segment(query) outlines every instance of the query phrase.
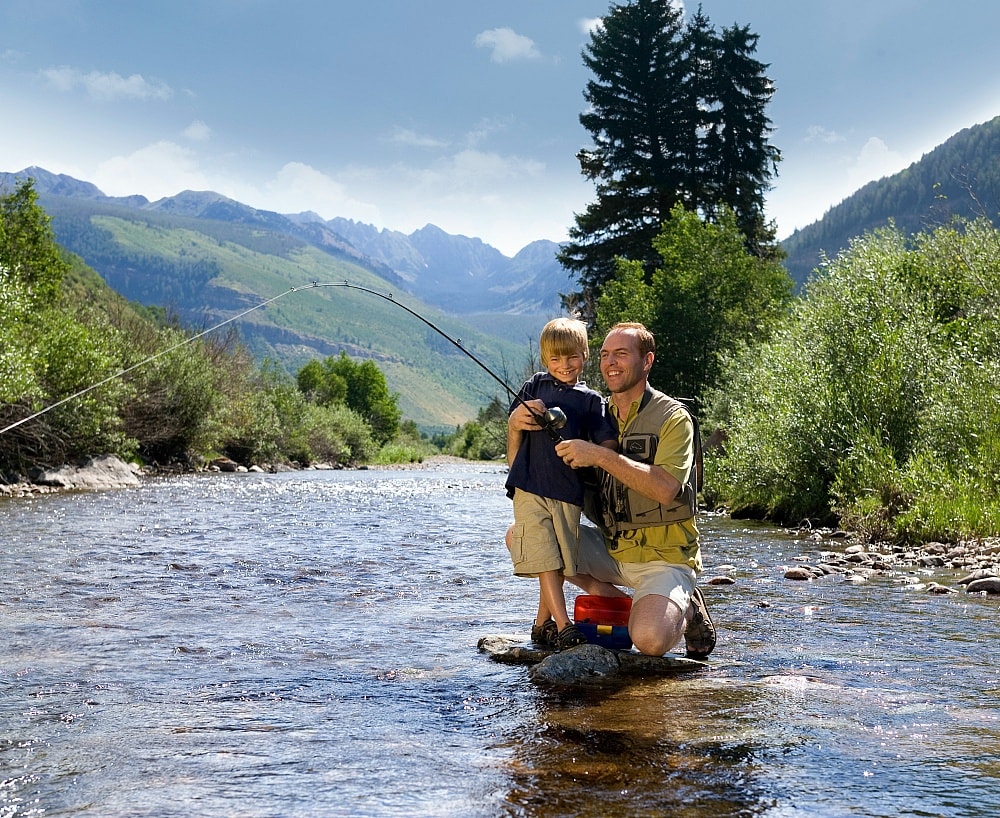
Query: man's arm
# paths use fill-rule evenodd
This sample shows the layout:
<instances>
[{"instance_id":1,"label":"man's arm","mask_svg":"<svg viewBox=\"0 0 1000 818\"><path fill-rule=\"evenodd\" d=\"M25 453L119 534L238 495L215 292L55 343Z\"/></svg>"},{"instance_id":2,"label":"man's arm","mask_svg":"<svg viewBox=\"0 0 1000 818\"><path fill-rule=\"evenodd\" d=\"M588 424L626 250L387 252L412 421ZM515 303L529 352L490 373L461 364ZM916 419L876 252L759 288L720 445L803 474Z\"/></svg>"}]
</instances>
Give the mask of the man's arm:
<instances>
[{"instance_id":1,"label":"man's arm","mask_svg":"<svg viewBox=\"0 0 1000 818\"><path fill-rule=\"evenodd\" d=\"M556 452L570 467L577 468L592 466L600 468L628 487L661 504L668 505L673 501L681 488L680 482L661 467L632 460L612 450L599 445L576 439L572 439L556 444Z\"/></svg>"}]
</instances>

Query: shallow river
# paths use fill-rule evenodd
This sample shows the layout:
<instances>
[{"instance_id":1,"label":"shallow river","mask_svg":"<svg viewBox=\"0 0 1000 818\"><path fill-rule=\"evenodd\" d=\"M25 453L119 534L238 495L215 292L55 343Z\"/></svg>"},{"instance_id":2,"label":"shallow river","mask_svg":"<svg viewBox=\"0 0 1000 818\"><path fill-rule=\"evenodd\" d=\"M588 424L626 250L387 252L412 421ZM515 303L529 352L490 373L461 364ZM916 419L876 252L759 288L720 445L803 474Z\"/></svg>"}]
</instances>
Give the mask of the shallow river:
<instances>
[{"instance_id":1,"label":"shallow river","mask_svg":"<svg viewBox=\"0 0 1000 818\"><path fill-rule=\"evenodd\" d=\"M704 518L705 581L725 572L736 584L704 586L721 641L706 670L599 694L569 695L536 687L523 666L498 665L476 650L482 635L528 632L538 584L513 578L501 535L511 517L500 468L472 464L418 469L183 477L149 482L138 489L0 501L0 816L177 816L995 816L1000 804L1000 668L993 657L1000 635L996 598L932 595L903 585L904 576L879 576L860 586L829 577L807 584L783 579L783 568L803 556L815 562L820 547L775 530Z\"/></svg>"}]
</instances>

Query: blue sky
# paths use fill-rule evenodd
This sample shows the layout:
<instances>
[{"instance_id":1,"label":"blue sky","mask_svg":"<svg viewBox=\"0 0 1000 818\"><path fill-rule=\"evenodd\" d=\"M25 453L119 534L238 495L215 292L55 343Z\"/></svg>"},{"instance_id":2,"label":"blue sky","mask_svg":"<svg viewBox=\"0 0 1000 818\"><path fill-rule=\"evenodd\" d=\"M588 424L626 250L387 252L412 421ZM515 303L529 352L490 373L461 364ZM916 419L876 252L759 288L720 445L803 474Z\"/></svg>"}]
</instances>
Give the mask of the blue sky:
<instances>
[{"instance_id":1,"label":"blue sky","mask_svg":"<svg viewBox=\"0 0 1000 818\"><path fill-rule=\"evenodd\" d=\"M592 188L581 178L575 154L589 139L578 120L588 73L579 58L591 23L610 9L607 0L160 0L6 0L0 6L0 171L16 171L33 164L92 182L109 195L142 194L153 200L187 190L214 190L253 206L289 214L311 209L326 218L340 216L407 233L432 222L450 233L479 237L510 256L535 239L563 240L574 216L594 198ZM767 208L781 238L812 222L867 182L902 169L961 129L1000 115L1000 78L995 59L1000 3L960 0L945 3L916 0L702 0L703 11L716 26L747 25L760 36L757 55L778 89L768 110L776 130L771 139L784 156Z\"/></svg>"}]
</instances>

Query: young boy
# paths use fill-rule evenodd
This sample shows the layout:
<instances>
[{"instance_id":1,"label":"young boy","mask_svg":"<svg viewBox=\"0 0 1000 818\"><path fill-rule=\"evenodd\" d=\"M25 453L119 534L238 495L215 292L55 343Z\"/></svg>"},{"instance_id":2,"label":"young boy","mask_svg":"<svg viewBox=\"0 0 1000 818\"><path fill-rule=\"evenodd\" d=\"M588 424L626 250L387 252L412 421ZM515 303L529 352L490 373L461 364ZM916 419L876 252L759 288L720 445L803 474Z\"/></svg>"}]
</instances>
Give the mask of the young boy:
<instances>
[{"instance_id":1,"label":"young boy","mask_svg":"<svg viewBox=\"0 0 1000 818\"><path fill-rule=\"evenodd\" d=\"M508 428L507 458L510 471L506 482L507 493L513 500L514 522L508 544L516 576L538 577L540 589L538 610L531 634L533 642L562 650L587 642L583 633L569 620L563 588L564 577L576 574L579 527L584 495L583 474L567 466L555 453L555 440L547 429L525 432ZM567 420L557 433L562 439L580 438L615 449L618 437L617 425L606 410L606 402L580 380L588 353L586 325L577 319L561 318L548 322L541 332L539 347L541 358L547 371L536 373L522 386L519 395L541 419L547 409L559 407ZM514 401L509 411L516 409L521 401Z\"/></svg>"}]
</instances>

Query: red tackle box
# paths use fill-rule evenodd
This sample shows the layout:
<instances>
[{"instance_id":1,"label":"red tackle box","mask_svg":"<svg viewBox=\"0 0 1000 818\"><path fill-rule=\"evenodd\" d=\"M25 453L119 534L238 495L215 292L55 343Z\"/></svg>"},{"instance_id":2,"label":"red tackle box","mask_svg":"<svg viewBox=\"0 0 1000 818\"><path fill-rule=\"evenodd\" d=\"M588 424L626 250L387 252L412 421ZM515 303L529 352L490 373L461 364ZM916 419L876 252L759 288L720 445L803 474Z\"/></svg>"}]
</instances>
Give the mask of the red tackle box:
<instances>
[{"instance_id":1,"label":"red tackle box","mask_svg":"<svg viewBox=\"0 0 1000 818\"><path fill-rule=\"evenodd\" d=\"M632 602L631 597L606 597L590 595L580 595L576 597L574 608L574 621L590 642L607 648L628 650L633 646L628 631L628 623Z\"/></svg>"}]
</instances>

